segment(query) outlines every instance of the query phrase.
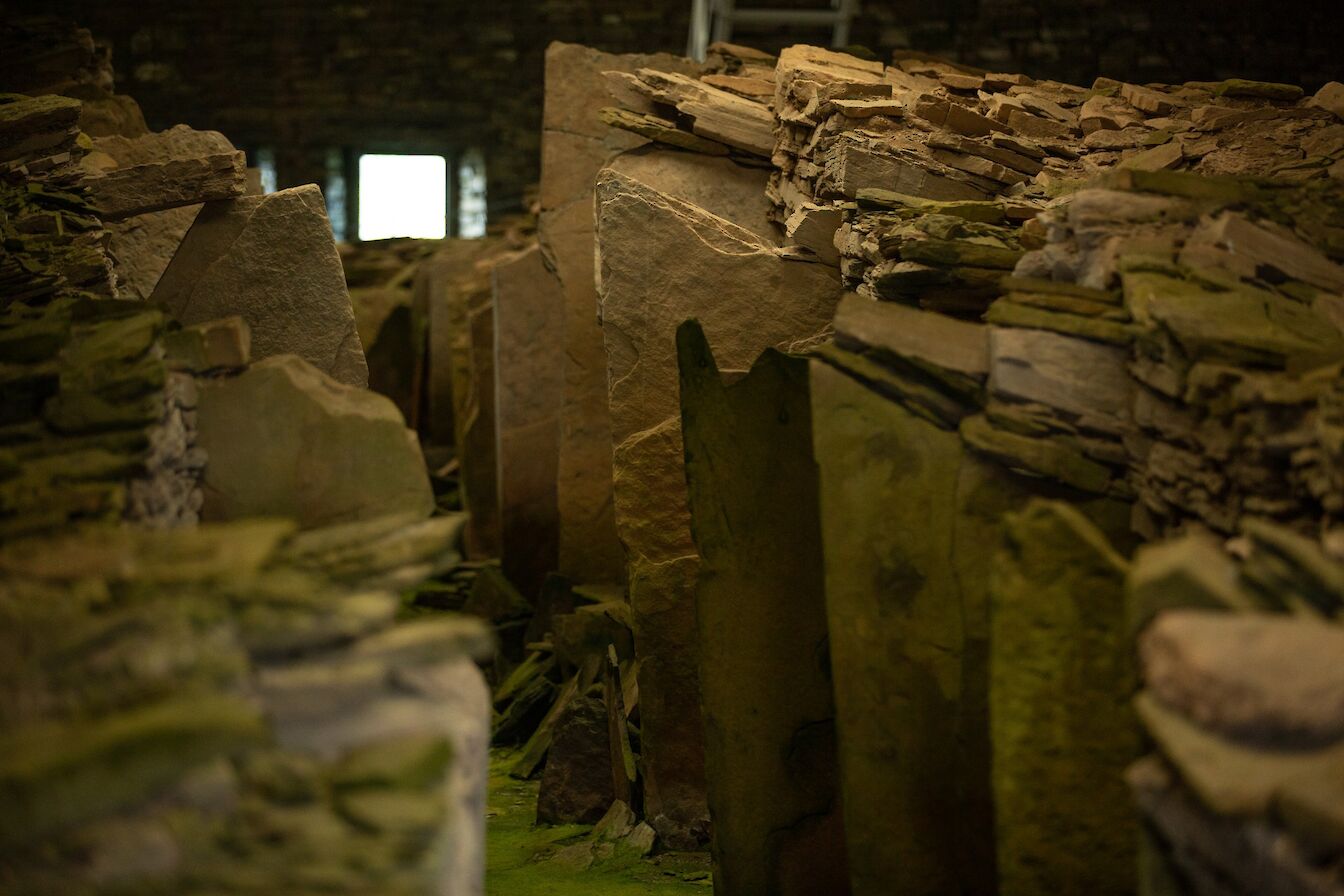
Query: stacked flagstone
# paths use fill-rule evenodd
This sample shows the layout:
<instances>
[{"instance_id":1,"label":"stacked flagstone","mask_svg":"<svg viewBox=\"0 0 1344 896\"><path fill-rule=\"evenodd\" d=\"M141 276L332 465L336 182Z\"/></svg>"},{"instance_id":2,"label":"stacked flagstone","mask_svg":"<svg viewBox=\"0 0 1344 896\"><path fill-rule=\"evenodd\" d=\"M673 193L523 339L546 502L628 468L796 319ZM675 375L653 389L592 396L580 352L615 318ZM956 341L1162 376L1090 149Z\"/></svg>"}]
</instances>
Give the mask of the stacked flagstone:
<instances>
[{"instance_id":1,"label":"stacked flagstone","mask_svg":"<svg viewBox=\"0 0 1344 896\"><path fill-rule=\"evenodd\" d=\"M1208 535L1191 535L1141 549L1128 578L1133 624L1144 625L1138 640L1144 685L1135 704L1156 752L1132 765L1127 780L1150 828L1144 885L1147 892L1169 892L1174 880L1195 894L1344 893L1344 680L1339 659L1344 653L1344 631L1339 622L1344 603L1344 568L1331 535L1322 543L1271 523L1248 520L1229 552Z\"/></svg>"},{"instance_id":2,"label":"stacked flagstone","mask_svg":"<svg viewBox=\"0 0 1344 896\"><path fill-rule=\"evenodd\" d=\"M265 521L204 527L167 534L98 527L9 542L0 557L0 611L5 617L2 715L5 729L0 784L7 810L0 832L6 888L25 893L115 892L248 893L296 892L480 893L487 696L474 662L491 648L482 624L458 617L396 625L397 595L338 584L325 574L302 571L295 558L310 555L314 534L291 538L292 523ZM367 571L415 560L415 553L369 550L365 538L363 565Z\"/></svg>"},{"instance_id":3,"label":"stacked flagstone","mask_svg":"<svg viewBox=\"0 0 1344 896\"><path fill-rule=\"evenodd\" d=\"M1141 86L1100 79L1087 88L909 58L892 67L812 47L787 48L777 60L719 45L700 75L647 68L607 77L618 107L602 112L607 123L654 141L662 155L768 167L769 218L783 229L791 253L837 267L850 290L834 318L834 340L812 364L811 397L836 709L850 875L855 892L1132 892L1134 831L1120 776L1139 748L1127 702L1133 679L1118 596L1134 534L1153 538L1192 520L1231 533L1246 514L1270 516L1306 530L1335 518L1340 492L1334 400L1340 360L1338 215L1344 139L1334 87L1309 100L1295 87L1239 81ZM717 353L721 337L707 321L735 291L721 273L710 288L687 282L664 304L659 280L643 279L637 314L627 317L624 278L640 278L622 243L657 236L649 221L624 211L658 176L611 172L598 179L599 277L612 387L618 525L631 556L632 598L645 692L644 761L656 787L660 752L688 739L660 728L656 669L683 650L669 634L681 602L632 575L643 564L662 573L693 560L688 543L671 539L684 512L677 476L638 448L679 434L660 424L652 389L627 427L620 393L638 388L672 333L651 308L700 318ZM698 224L709 199L677 194L676 217L697 235L642 249L665 276L723 225ZM756 329L786 312L766 278L753 290ZM1098 806L1058 807L1062 791L1095 793ZM657 608L660 627L643 636L640 605ZM717 744L706 759L711 769L729 761ZM701 661L701 687L716 673ZM744 370L754 353L726 366Z\"/></svg>"}]
</instances>

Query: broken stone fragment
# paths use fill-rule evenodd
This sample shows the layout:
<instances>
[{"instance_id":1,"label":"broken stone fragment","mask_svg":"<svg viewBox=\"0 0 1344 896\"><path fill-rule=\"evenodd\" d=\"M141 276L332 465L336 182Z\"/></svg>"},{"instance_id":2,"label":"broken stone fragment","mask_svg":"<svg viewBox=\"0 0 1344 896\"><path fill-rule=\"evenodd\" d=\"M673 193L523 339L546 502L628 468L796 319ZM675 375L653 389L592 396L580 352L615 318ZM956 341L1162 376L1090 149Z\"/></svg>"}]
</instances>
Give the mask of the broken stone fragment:
<instances>
[{"instance_id":1,"label":"broken stone fragment","mask_svg":"<svg viewBox=\"0 0 1344 896\"><path fill-rule=\"evenodd\" d=\"M308 527L367 518L394 512L412 512L427 517L434 503L418 442L388 398L337 382L295 355L281 355L259 362L237 377L208 380L202 382L199 407L199 443L208 455L204 484L206 520L272 515L293 518Z\"/></svg>"},{"instance_id":2,"label":"broken stone fragment","mask_svg":"<svg viewBox=\"0 0 1344 896\"><path fill-rule=\"evenodd\" d=\"M319 188L311 184L263 196L208 203L201 210L154 290L153 301L166 307L175 318L187 326L237 314L250 324L254 357L261 359L284 353L296 354L342 383L365 386L367 370L340 261Z\"/></svg>"},{"instance_id":3,"label":"broken stone fragment","mask_svg":"<svg viewBox=\"0 0 1344 896\"><path fill-rule=\"evenodd\" d=\"M165 359L171 368L188 370L201 373L222 369L239 369L247 366L251 360L251 332L245 320L237 315L171 331L164 336Z\"/></svg>"},{"instance_id":4,"label":"broken stone fragment","mask_svg":"<svg viewBox=\"0 0 1344 896\"><path fill-rule=\"evenodd\" d=\"M1131 567L1127 597L1132 629L1137 632L1163 610L1178 608L1255 609L1258 605L1252 596L1242 591L1237 582L1238 573L1236 565L1214 537L1206 533L1191 533L1178 538L1139 547Z\"/></svg>"},{"instance_id":5,"label":"broken stone fragment","mask_svg":"<svg viewBox=\"0 0 1344 896\"><path fill-rule=\"evenodd\" d=\"M537 807L537 821L550 824L593 824L601 820L613 801L606 709L601 700L580 695L572 701L558 719L542 776Z\"/></svg>"}]
</instances>

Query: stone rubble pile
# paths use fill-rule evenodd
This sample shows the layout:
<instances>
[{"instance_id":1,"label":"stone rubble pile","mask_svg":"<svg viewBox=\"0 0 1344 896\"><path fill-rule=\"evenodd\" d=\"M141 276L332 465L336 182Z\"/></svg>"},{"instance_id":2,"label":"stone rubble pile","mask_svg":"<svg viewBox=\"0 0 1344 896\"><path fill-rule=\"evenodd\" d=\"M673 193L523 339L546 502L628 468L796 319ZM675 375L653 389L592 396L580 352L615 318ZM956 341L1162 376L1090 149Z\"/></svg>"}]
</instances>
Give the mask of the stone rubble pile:
<instances>
[{"instance_id":1,"label":"stone rubble pile","mask_svg":"<svg viewBox=\"0 0 1344 896\"><path fill-rule=\"evenodd\" d=\"M7 891L26 893L117 892L364 893L480 892L487 696L475 663L491 651L489 630L475 620L460 617L396 624L396 593L343 584L296 561L314 557L315 539L363 543L359 567L369 572L415 564L418 550L371 549L360 533L312 531L295 535L291 522L249 521L164 533L97 527L8 542L0 556L0 612L5 616L0 787L6 803L0 876ZM347 553L342 576L353 582L356 563Z\"/></svg>"},{"instance_id":2,"label":"stone rubble pile","mask_svg":"<svg viewBox=\"0 0 1344 896\"><path fill-rule=\"evenodd\" d=\"M88 32L16 32L5 27L0 43L20 48L0 66L26 71L23 89L67 88L103 106L88 116L77 98L0 95L0 383L6 396L0 416L0 655L0 800L0 890L18 893L481 893L490 693L477 664L492 657L494 639L484 622L416 600L421 594L457 587L467 517L440 513L419 441L391 400L364 388L367 373L344 274L319 191L314 185L248 197L243 157L219 134L178 127L151 135L112 90L105 57L83 53ZM43 47L72 41L66 76L49 70Z\"/></svg>"},{"instance_id":3,"label":"stone rubble pile","mask_svg":"<svg viewBox=\"0 0 1344 896\"><path fill-rule=\"evenodd\" d=\"M1344 629L1338 624L1344 605L1344 566L1336 547L1270 523L1247 521L1243 533L1224 547L1207 535L1190 535L1139 550L1128 579L1134 624L1146 623L1137 641L1144 687L1136 699L1137 712L1156 751L1132 765L1126 778L1156 840L1152 847L1165 861L1152 864L1151 892L1173 879L1183 881L1191 893L1344 893L1344 678L1339 660L1344 654Z\"/></svg>"}]
</instances>

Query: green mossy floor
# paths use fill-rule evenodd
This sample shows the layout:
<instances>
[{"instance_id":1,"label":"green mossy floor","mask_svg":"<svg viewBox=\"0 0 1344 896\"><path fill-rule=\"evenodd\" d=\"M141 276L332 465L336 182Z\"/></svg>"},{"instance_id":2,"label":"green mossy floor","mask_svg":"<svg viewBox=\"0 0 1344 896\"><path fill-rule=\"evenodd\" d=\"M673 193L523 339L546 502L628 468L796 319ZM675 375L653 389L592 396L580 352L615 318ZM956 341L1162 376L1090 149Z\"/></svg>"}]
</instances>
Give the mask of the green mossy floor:
<instances>
[{"instance_id":1,"label":"green mossy floor","mask_svg":"<svg viewBox=\"0 0 1344 896\"><path fill-rule=\"evenodd\" d=\"M706 894L712 886L708 854L672 852L643 859L622 844L595 844L588 825L540 826L534 824L539 782L513 780L506 773L512 751L494 750L491 755L486 834L486 896L664 896ZM596 848L599 855L611 850L608 856L591 860Z\"/></svg>"}]
</instances>

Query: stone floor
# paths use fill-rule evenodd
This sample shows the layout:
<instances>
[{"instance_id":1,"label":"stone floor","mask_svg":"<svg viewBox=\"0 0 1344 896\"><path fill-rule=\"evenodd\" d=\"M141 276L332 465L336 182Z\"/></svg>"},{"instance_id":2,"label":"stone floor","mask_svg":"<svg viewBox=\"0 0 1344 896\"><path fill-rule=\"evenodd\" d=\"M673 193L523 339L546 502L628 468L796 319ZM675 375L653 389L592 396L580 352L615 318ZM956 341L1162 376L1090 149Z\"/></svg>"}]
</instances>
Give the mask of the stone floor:
<instances>
[{"instance_id":1,"label":"stone floor","mask_svg":"<svg viewBox=\"0 0 1344 896\"><path fill-rule=\"evenodd\" d=\"M712 883L708 854L696 853L666 853L648 858L594 839L589 825L536 826L535 821L539 781L519 781L507 775L512 751L495 749L491 755L487 817L486 896L671 896L710 892Z\"/></svg>"}]
</instances>

